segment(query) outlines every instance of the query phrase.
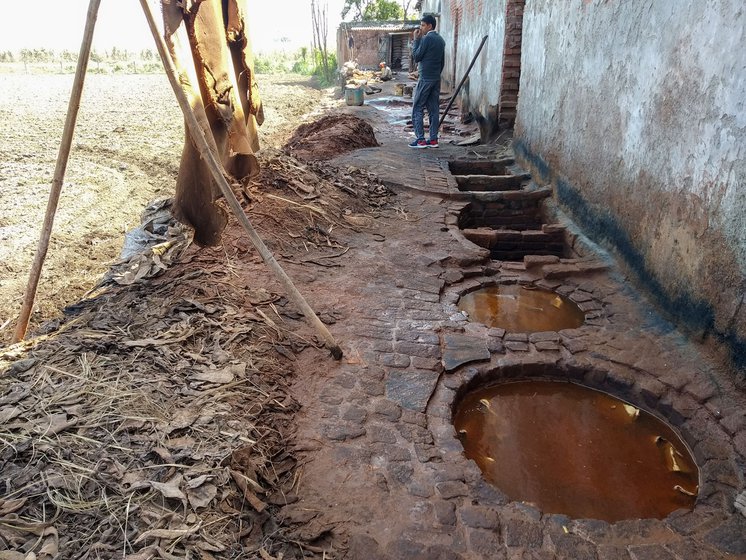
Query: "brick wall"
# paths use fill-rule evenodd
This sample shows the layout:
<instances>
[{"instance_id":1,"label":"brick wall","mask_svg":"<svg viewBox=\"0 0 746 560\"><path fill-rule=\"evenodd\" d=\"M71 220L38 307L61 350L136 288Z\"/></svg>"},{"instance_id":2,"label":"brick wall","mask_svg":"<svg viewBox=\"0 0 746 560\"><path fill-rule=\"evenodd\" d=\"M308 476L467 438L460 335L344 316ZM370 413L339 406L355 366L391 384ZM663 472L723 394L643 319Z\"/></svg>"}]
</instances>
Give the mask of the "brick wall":
<instances>
[{"instance_id":1,"label":"brick wall","mask_svg":"<svg viewBox=\"0 0 746 560\"><path fill-rule=\"evenodd\" d=\"M501 126L511 126L515 123L520 79L522 28L523 15L525 0L508 0L506 10L505 41L503 51L502 74L499 104L499 118Z\"/></svg>"}]
</instances>

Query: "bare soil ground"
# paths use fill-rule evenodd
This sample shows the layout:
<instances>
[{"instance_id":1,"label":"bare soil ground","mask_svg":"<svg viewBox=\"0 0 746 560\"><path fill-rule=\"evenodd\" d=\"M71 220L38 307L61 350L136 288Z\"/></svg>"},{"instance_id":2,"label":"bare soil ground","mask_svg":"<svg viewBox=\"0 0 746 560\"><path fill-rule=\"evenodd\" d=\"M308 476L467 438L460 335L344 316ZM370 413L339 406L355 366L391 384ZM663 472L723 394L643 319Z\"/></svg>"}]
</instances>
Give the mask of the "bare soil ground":
<instances>
[{"instance_id":1,"label":"bare soil ground","mask_svg":"<svg viewBox=\"0 0 746 560\"><path fill-rule=\"evenodd\" d=\"M30 329L57 315L62 307L81 298L106 271L121 251L124 232L139 224L141 212L149 201L173 194L183 139L182 115L164 75L88 75L86 82L64 186L55 221L55 226L31 322ZM0 343L9 342L37 244L61 138L73 75L10 73L0 79L0 119L3 124L0 151ZM329 102L331 92L318 89L310 77L298 75L261 75L266 120L260 131L262 147L281 147L299 123Z\"/></svg>"}]
</instances>

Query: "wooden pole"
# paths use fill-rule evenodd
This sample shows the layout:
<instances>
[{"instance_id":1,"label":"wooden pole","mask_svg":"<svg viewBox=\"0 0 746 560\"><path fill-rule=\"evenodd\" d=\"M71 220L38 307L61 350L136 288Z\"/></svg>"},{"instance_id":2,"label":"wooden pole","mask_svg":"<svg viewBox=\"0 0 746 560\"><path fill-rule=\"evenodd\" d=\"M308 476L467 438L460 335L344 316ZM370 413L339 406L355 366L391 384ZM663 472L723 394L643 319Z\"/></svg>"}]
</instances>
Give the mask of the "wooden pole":
<instances>
[{"instance_id":1,"label":"wooden pole","mask_svg":"<svg viewBox=\"0 0 746 560\"><path fill-rule=\"evenodd\" d=\"M26 333L50 239L57 207L62 188L77 118L92 42L93 36L100 0L90 0L84 34L79 53L75 76L69 102L67 115L57 159L54 175L41 234L29 277L20 314L17 321L13 339L14 343L23 340Z\"/></svg>"},{"instance_id":2,"label":"wooden pole","mask_svg":"<svg viewBox=\"0 0 746 560\"><path fill-rule=\"evenodd\" d=\"M488 38L488 35L485 35L482 40L469 66L460 82L457 87L454 93L451 97L443 114L440 119L438 126L439 130L442 125L449 110L450 110L455 99L466 80L480 53L485 43Z\"/></svg>"},{"instance_id":3,"label":"wooden pole","mask_svg":"<svg viewBox=\"0 0 746 560\"><path fill-rule=\"evenodd\" d=\"M199 124L180 83L175 67L165 43L157 27L147 0L139 0L146 18L170 83L186 120L189 132L201 156L205 161L210 172L231 209L246 232L252 243L264 261L280 280L292 301L300 308L307 320L316 330L325 342L333 357L338 360L343 356L342 350L326 327L318 318L313 310L300 293L256 232L247 217L225 178L222 167L209 147L204 132Z\"/></svg>"}]
</instances>

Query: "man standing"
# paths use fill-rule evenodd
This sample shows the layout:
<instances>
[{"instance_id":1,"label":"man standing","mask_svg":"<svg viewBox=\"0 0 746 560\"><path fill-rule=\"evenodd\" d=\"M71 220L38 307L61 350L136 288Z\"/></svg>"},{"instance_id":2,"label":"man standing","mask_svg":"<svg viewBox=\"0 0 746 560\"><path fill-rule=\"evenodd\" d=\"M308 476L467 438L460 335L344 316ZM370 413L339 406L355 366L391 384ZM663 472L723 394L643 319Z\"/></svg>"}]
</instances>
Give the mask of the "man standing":
<instances>
[{"instance_id":1,"label":"man standing","mask_svg":"<svg viewBox=\"0 0 746 560\"><path fill-rule=\"evenodd\" d=\"M419 148L438 147L438 134L440 90L440 78L444 65L445 40L435 31L436 21L433 15L425 15L421 20L420 28L414 32L413 53L413 59L419 66L419 76L413 99L412 120L416 139L408 146L412 148ZM425 141L424 126L424 109L427 109L429 120L429 141Z\"/></svg>"}]
</instances>

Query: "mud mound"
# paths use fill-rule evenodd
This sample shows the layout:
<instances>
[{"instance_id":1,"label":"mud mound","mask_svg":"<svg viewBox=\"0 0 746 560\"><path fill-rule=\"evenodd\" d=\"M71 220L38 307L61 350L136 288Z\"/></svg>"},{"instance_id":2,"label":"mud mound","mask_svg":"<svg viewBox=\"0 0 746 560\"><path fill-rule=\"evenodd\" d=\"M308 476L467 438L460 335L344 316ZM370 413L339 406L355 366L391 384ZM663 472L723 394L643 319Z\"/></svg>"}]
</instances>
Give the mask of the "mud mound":
<instances>
[{"instance_id":1,"label":"mud mound","mask_svg":"<svg viewBox=\"0 0 746 560\"><path fill-rule=\"evenodd\" d=\"M351 115L338 114L325 116L314 122L299 126L284 148L289 154L304 160L327 160L343 153L363 148L379 146L373 130L368 123L357 117Z\"/></svg>"}]
</instances>

